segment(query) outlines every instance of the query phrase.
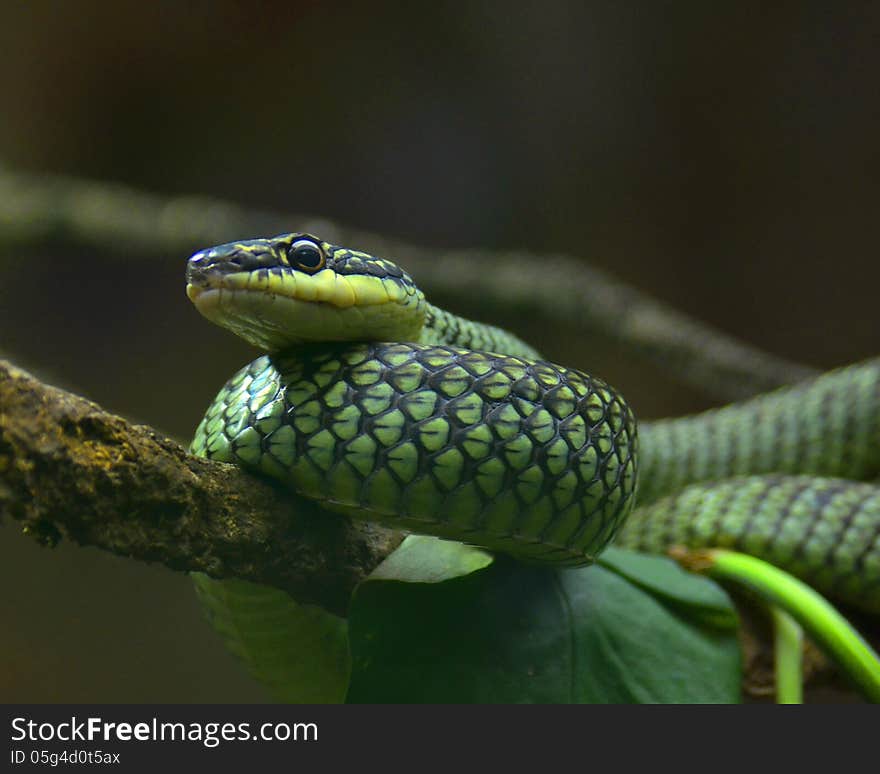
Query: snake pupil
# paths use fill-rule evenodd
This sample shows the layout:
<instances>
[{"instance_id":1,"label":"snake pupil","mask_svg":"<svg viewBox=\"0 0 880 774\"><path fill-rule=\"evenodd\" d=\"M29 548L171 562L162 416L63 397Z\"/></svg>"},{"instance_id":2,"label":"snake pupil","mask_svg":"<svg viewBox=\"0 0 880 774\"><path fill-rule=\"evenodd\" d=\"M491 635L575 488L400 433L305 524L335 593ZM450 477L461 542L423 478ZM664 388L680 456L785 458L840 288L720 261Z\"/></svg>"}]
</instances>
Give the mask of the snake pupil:
<instances>
[{"instance_id":1,"label":"snake pupil","mask_svg":"<svg viewBox=\"0 0 880 774\"><path fill-rule=\"evenodd\" d=\"M292 244L289 255L289 260L291 264L297 268L310 272L314 272L320 269L324 266L325 260L324 254L320 247L312 241L306 240L300 240Z\"/></svg>"}]
</instances>

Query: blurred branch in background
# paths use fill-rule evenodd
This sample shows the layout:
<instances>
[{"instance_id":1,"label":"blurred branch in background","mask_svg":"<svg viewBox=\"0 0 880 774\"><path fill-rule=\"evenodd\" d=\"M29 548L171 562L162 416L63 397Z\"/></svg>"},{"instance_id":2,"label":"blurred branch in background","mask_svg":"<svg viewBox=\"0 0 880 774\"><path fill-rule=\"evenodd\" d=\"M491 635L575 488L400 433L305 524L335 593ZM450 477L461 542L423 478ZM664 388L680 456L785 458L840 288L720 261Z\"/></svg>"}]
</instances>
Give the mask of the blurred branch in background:
<instances>
[{"instance_id":1,"label":"blurred branch in background","mask_svg":"<svg viewBox=\"0 0 880 774\"><path fill-rule=\"evenodd\" d=\"M644 358L681 381L700 387L723 399L737 399L815 375L815 369L768 354L670 308L642 292L568 256L531 254L517 251L435 250L417 247L315 217L249 210L230 203L196 196L163 197L123 186L58 176L17 173L0 167L0 245L7 247L60 239L98 246L130 259L139 254L179 255L218 242L295 230L313 232L324 239L399 259L434 302L452 298L484 313L513 313L552 322L571 336L593 335Z\"/></svg>"},{"instance_id":2,"label":"blurred branch in background","mask_svg":"<svg viewBox=\"0 0 880 774\"><path fill-rule=\"evenodd\" d=\"M177 444L146 426L133 424L76 395L48 386L4 360L0 362L0 514L21 522L24 531L45 545L54 545L63 537L141 561L159 562L176 571L200 571L219 578L234 577L282 588L300 602L318 604L336 614L345 614L352 588L398 545L401 535L372 525L318 512L307 502L236 467L193 457Z\"/></svg>"}]
</instances>

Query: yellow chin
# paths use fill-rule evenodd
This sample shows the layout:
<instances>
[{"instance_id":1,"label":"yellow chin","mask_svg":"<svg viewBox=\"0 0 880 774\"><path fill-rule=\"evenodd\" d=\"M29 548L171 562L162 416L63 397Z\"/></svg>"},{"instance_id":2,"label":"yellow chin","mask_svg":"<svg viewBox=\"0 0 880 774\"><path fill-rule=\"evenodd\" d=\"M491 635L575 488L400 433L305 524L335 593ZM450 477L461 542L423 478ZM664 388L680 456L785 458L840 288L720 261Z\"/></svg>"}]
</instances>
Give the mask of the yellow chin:
<instances>
[{"instance_id":1,"label":"yellow chin","mask_svg":"<svg viewBox=\"0 0 880 774\"><path fill-rule=\"evenodd\" d=\"M395 285L394 289L403 298L393 299L381 280L367 277L342 278L345 282L331 281L340 277L333 272L326 271L310 276L304 275L306 281L296 278L295 298L285 291L292 291L292 283L275 276L273 284L255 274L232 274L221 278L222 286L208 289L187 284L186 293L200 313L211 321L230 330L256 346L273 352L302 342L376 340L417 340L424 320L424 309L419 297L406 298L405 292Z\"/></svg>"},{"instance_id":2,"label":"yellow chin","mask_svg":"<svg viewBox=\"0 0 880 774\"><path fill-rule=\"evenodd\" d=\"M277 274L256 271L227 274L217 281L217 287L233 290L248 290L265 293L272 293L294 300L324 303L340 308L375 305L387 303L405 303L407 293L392 279L381 279L371 276L341 275L330 269L325 269L311 275L300 272L288 271Z\"/></svg>"}]
</instances>

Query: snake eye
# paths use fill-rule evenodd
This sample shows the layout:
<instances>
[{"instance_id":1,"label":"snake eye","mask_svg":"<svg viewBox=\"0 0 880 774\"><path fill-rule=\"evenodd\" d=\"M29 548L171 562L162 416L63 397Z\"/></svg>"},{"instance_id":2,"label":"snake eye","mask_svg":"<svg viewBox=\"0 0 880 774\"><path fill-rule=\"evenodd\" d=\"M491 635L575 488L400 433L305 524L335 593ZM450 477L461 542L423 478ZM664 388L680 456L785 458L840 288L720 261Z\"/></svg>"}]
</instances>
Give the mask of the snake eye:
<instances>
[{"instance_id":1,"label":"snake eye","mask_svg":"<svg viewBox=\"0 0 880 774\"><path fill-rule=\"evenodd\" d=\"M309 273L313 273L323 268L325 264L325 256L323 251L320 246L311 240L305 239L301 239L294 242L291 246L288 252L288 260L291 266Z\"/></svg>"}]
</instances>

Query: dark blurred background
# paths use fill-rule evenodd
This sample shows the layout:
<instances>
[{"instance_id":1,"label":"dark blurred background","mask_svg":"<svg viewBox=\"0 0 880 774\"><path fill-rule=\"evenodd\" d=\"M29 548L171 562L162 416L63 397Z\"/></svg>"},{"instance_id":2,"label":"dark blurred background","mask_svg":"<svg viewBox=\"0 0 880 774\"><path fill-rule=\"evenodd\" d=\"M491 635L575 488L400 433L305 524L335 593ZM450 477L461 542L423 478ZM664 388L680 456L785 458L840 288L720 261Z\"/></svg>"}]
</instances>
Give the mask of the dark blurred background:
<instances>
[{"instance_id":1,"label":"dark blurred background","mask_svg":"<svg viewBox=\"0 0 880 774\"><path fill-rule=\"evenodd\" d=\"M118 181L166 193L204 193L263 207L316 214L424 245L529 249L578 255L689 313L779 355L825 368L877 354L878 224L880 220L880 3L500 2L474 0L456 3L3 3L0 18L2 117L0 121L0 162L21 171L54 172ZM0 545L1 699L8 701L244 701L265 699L204 623L186 576L68 545L46 552L5 524ZM183 254L126 261L112 251L55 245L0 254L0 352L42 376L185 441L223 380L250 357L249 349L199 318L182 293ZM706 408L712 400L589 340L573 340L562 330L535 330L529 320L512 322L556 359L596 370L623 390L643 417Z\"/></svg>"}]
</instances>

